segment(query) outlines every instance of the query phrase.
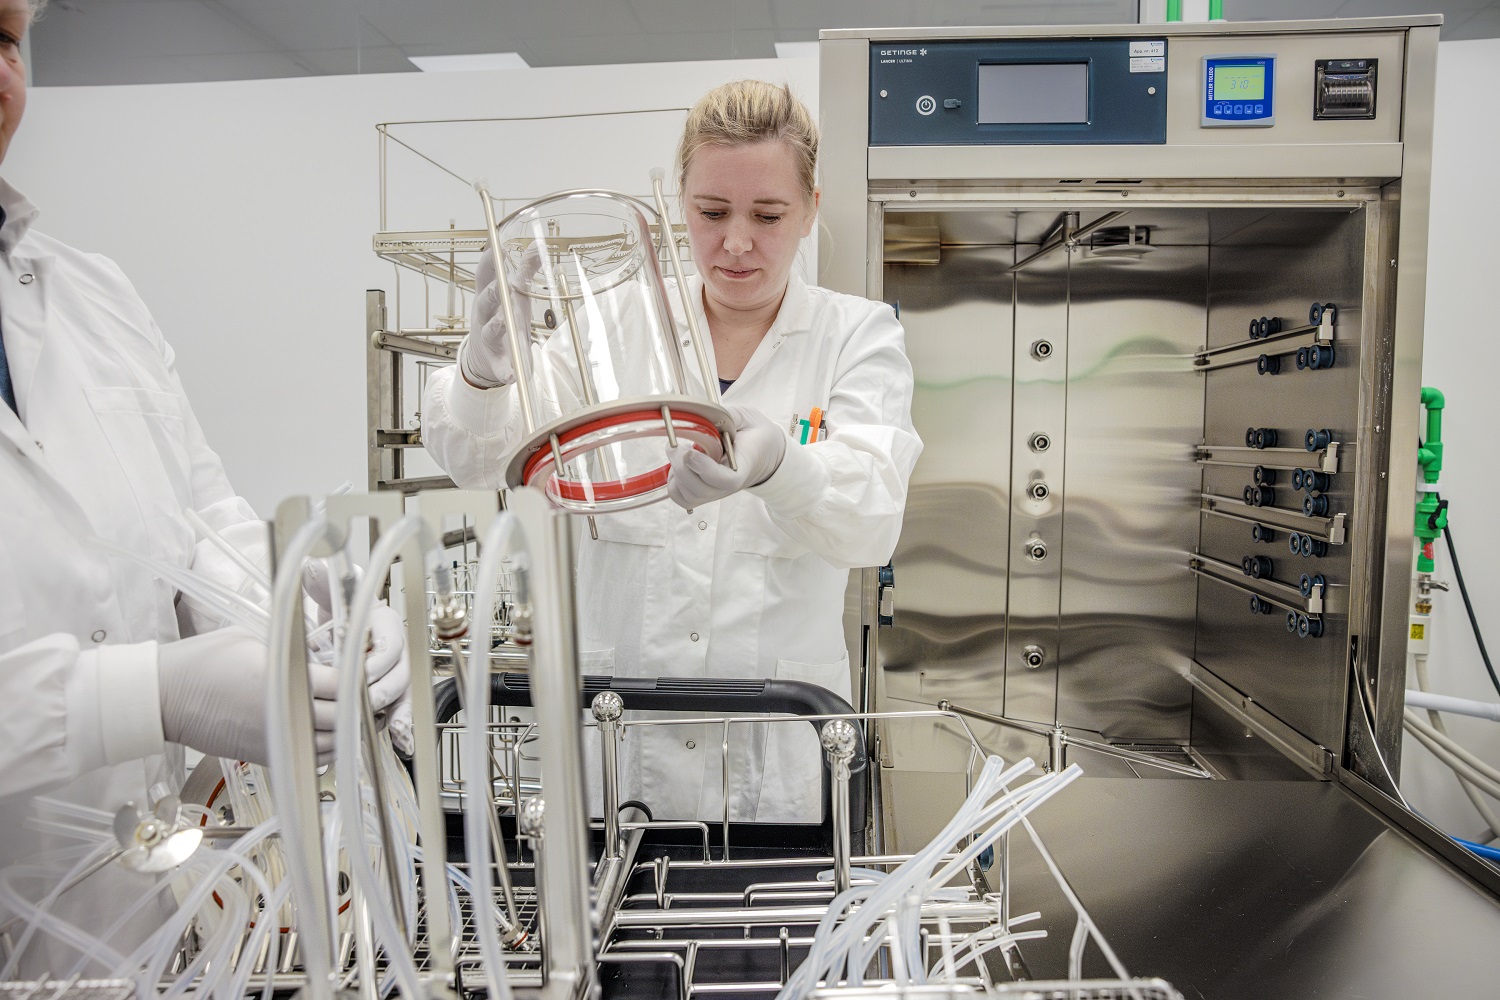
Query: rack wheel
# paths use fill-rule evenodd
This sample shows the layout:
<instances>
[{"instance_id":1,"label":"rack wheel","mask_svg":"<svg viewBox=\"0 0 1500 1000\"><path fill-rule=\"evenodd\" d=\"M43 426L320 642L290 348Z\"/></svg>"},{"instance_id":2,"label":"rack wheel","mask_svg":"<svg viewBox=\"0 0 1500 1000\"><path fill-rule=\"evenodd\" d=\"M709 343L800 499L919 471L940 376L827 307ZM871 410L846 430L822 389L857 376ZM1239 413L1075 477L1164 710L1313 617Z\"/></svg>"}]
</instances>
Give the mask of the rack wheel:
<instances>
[{"instance_id":1,"label":"rack wheel","mask_svg":"<svg viewBox=\"0 0 1500 1000\"><path fill-rule=\"evenodd\" d=\"M1269 602L1262 598L1252 595L1249 600L1250 613L1258 615L1272 613L1273 607Z\"/></svg>"},{"instance_id":2,"label":"rack wheel","mask_svg":"<svg viewBox=\"0 0 1500 1000\"><path fill-rule=\"evenodd\" d=\"M1307 348L1307 367L1312 370L1324 370L1334 368L1336 357L1333 345L1316 345Z\"/></svg>"},{"instance_id":3,"label":"rack wheel","mask_svg":"<svg viewBox=\"0 0 1500 1000\"><path fill-rule=\"evenodd\" d=\"M1305 438L1305 447L1308 452L1315 452L1328 447L1333 439L1332 431L1326 429L1308 429Z\"/></svg>"},{"instance_id":4,"label":"rack wheel","mask_svg":"<svg viewBox=\"0 0 1500 1000\"><path fill-rule=\"evenodd\" d=\"M1299 628L1298 616L1296 612L1289 611L1286 616L1287 632L1294 634L1298 634Z\"/></svg>"},{"instance_id":5,"label":"rack wheel","mask_svg":"<svg viewBox=\"0 0 1500 1000\"><path fill-rule=\"evenodd\" d=\"M1322 309L1323 315L1331 323L1337 323L1338 307L1333 303L1324 303Z\"/></svg>"},{"instance_id":6,"label":"rack wheel","mask_svg":"<svg viewBox=\"0 0 1500 1000\"><path fill-rule=\"evenodd\" d=\"M1309 492L1326 492L1331 484L1331 478L1328 474L1316 470L1308 469L1303 471L1303 487Z\"/></svg>"},{"instance_id":7,"label":"rack wheel","mask_svg":"<svg viewBox=\"0 0 1500 1000\"><path fill-rule=\"evenodd\" d=\"M1313 577L1307 573L1303 573L1299 579L1299 590L1303 597L1310 597L1312 593L1314 582Z\"/></svg>"},{"instance_id":8,"label":"rack wheel","mask_svg":"<svg viewBox=\"0 0 1500 1000\"><path fill-rule=\"evenodd\" d=\"M1253 579L1260 579L1271 578L1274 573L1274 565L1273 560L1266 556L1248 556L1249 574Z\"/></svg>"},{"instance_id":9,"label":"rack wheel","mask_svg":"<svg viewBox=\"0 0 1500 1000\"><path fill-rule=\"evenodd\" d=\"M1303 616L1299 621L1299 636L1305 638L1320 638L1324 633L1324 624L1321 618L1315 619L1308 616Z\"/></svg>"},{"instance_id":10,"label":"rack wheel","mask_svg":"<svg viewBox=\"0 0 1500 1000\"><path fill-rule=\"evenodd\" d=\"M1319 303L1313 302L1310 307L1308 315L1310 324L1315 326L1320 324L1323 316L1323 306Z\"/></svg>"},{"instance_id":11,"label":"rack wheel","mask_svg":"<svg viewBox=\"0 0 1500 1000\"><path fill-rule=\"evenodd\" d=\"M1296 356L1296 367L1299 371L1307 369L1309 365L1308 358L1309 349L1306 346L1298 349Z\"/></svg>"},{"instance_id":12,"label":"rack wheel","mask_svg":"<svg viewBox=\"0 0 1500 1000\"><path fill-rule=\"evenodd\" d=\"M1256 428L1252 427L1246 429L1245 443L1246 447L1251 448L1257 447L1256 442Z\"/></svg>"},{"instance_id":13,"label":"rack wheel","mask_svg":"<svg viewBox=\"0 0 1500 1000\"><path fill-rule=\"evenodd\" d=\"M1310 516L1322 517L1327 516L1329 509L1329 502L1326 495L1314 494L1304 499L1303 510L1305 515Z\"/></svg>"},{"instance_id":14,"label":"rack wheel","mask_svg":"<svg viewBox=\"0 0 1500 1000\"><path fill-rule=\"evenodd\" d=\"M1263 354L1257 358L1257 373L1261 375L1275 375L1280 373L1281 367L1281 362L1278 356Z\"/></svg>"},{"instance_id":15,"label":"rack wheel","mask_svg":"<svg viewBox=\"0 0 1500 1000\"><path fill-rule=\"evenodd\" d=\"M1261 338L1261 320L1257 318L1252 318L1249 323L1249 338L1253 340L1257 340Z\"/></svg>"},{"instance_id":16,"label":"rack wheel","mask_svg":"<svg viewBox=\"0 0 1500 1000\"><path fill-rule=\"evenodd\" d=\"M1302 542L1304 536L1299 533L1293 532L1288 536L1288 547L1292 555L1300 555Z\"/></svg>"},{"instance_id":17,"label":"rack wheel","mask_svg":"<svg viewBox=\"0 0 1500 1000\"><path fill-rule=\"evenodd\" d=\"M1244 489L1242 495L1245 504L1249 506L1255 506L1256 502L1255 487L1247 485Z\"/></svg>"},{"instance_id":18,"label":"rack wheel","mask_svg":"<svg viewBox=\"0 0 1500 1000\"><path fill-rule=\"evenodd\" d=\"M1304 557L1311 557L1314 546L1315 540L1309 535L1299 535L1299 554Z\"/></svg>"},{"instance_id":19,"label":"rack wheel","mask_svg":"<svg viewBox=\"0 0 1500 1000\"><path fill-rule=\"evenodd\" d=\"M1283 324L1280 318L1273 317L1268 319L1263 319L1263 336L1270 336L1281 332L1283 328Z\"/></svg>"},{"instance_id":20,"label":"rack wheel","mask_svg":"<svg viewBox=\"0 0 1500 1000\"><path fill-rule=\"evenodd\" d=\"M1276 470L1261 466L1256 466L1253 470L1253 482L1257 485L1263 485L1270 486L1275 484L1276 478Z\"/></svg>"},{"instance_id":21,"label":"rack wheel","mask_svg":"<svg viewBox=\"0 0 1500 1000\"><path fill-rule=\"evenodd\" d=\"M1242 571L1245 576L1251 576L1251 567L1252 557L1247 555L1242 558Z\"/></svg>"},{"instance_id":22,"label":"rack wheel","mask_svg":"<svg viewBox=\"0 0 1500 1000\"><path fill-rule=\"evenodd\" d=\"M1265 525L1255 524L1252 529L1252 539L1257 542L1268 543L1274 542L1276 537L1275 531Z\"/></svg>"},{"instance_id":23,"label":"rack wheel","mask_svg":"<svg viewBox=\"0 0 1500 1000\"><path fill-rule=\"evenodd\" d=\"M1304 488L1305 476L1305 471L1299 468L1292 471L1292 483L1294 490L1300 491Z\"/></svg>"},{"instance_id":24,"label":"rack wheel","mask_svg":"<svg viewBox=\"0 0 1500 1000\"><path fill-rule=\"evenodd\" d=\"M1329 550L1329 544L1325 541L1313 539L1309 536L1305 536L1306 540L1311 546L1310 556L1321 558L1327 555ZM1304 555L1310 554L1304 551Z\"/></svg>"}]
</instances>

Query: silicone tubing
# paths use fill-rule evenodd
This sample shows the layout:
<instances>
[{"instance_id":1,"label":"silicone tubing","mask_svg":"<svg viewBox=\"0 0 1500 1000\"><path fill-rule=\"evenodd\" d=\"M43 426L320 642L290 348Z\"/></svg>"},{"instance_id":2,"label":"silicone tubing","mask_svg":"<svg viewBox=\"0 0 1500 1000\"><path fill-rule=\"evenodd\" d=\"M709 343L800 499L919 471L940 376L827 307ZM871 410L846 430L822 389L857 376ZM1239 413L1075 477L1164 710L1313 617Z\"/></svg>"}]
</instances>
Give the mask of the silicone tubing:
<instances>
[{"instance_id":1,"label":"silicone tubing","mask_svg":"<svg viewBox=\"0 0 1500 1000\"><path fill-rule=\"evenodd\" d=\"M320 541L329 540L329 524L325 518L317 517L307 522L294 534L283 553L273 585L268 643L270 656L266 718L272 803L286 831L301 831L304 822L297 797L290 725L290 631L293 614L300 613L302 594L302 566ZM313 859L306 855L301 836L282 836L282 846L303 942L303 959L312 997L333 993L332 914L312 912L312 902L318 896ZM306 934L312 921L322 922L322 933L310 938Z\"/></svg>"},{"instance_id":2,"label":"silicone tubing","mask_svg":"<svg viewBox=\"0 0 1500 1000\"><path fill-rule=\"evenodd\" d=\"M461 737L461 761L470 786L465 795L464 828L473 899L489 901L495 897L491 873L488 776L490 772L488 719L490 668L484 644L475 640L464 660L465 722ZM512 514L502 511L491 523L485 533L475 587L473 622L490 623L494 614L493 601L502 566L508 556L513 556L518 581L525 577L530 555ZM489 997L510 1000L512 995L503 959L498 925L491 907L475 905L474 912ZM473 785L482 782L486 787L485 794L476 794Z\"/></svg>"},{"instance_id":3,"label":"silicone tubing","mask_svg":"<svg viewBox=\"0 0 1500 1000\"><path fill-rule=\"evenodd\" d=\"M421 533L423 523L417 515L407 515L382 533L370 556L368 569L362 574L350 605L347 627L338 656L338 711L335 728L335 772L340 790L339 804L348 845L346 852L351 878L366 901L376 936L384 942L387 960L405 997L418 998L424 995L409 943L400 932L391 909L382 902L399 905L399 900L388 900L370 859L371 845L366 835L366 811L361 786L361 749L362 711L366 703L365 636L382 581L404 545Z\"/></svg>"},{"instance_id":4,"label":"silicone tubing","mask_svg":"<svg viewBox=\"0 0 1500 1000\"><path fill-rule=\"evenodd\" d=\"M75 947L88 959L95 948L117 961L121 956L105 943L108 939L97 940L83 931L53 915L50 910L67 886L90 866L105 858L116 846L111 838L90 850L86 849L78 861L52 888L40 902L33 904L14 888L12 880L31 875L50 879L55 873L41 865L18 865L0 872L0 900L12 913L28 917L27 924L0 973L0 978L7 981L15 978L17 964L29 945L38 929Z\"/></svg>"}]
</instances>

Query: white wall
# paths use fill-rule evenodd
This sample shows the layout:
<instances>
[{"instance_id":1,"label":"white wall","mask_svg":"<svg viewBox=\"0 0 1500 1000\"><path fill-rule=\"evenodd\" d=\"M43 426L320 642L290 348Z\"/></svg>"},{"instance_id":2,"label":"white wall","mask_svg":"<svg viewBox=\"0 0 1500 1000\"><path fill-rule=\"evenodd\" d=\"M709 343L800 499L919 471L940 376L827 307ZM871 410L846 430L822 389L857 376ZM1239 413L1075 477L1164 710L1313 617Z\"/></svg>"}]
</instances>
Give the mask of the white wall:
<instances>
[{"instance_id":1,"label":"white wall","mask_svg":"<svg viewBox=\"0 0 1500 1000\"><path fill-rule=\"evenodd\" d=\"M719 81L748 76L787 80L815 107L817 66L813 60L745 61L492 72L296 79L231 83L33 90L25 124L2 172L42 207L39 228L74 245L113 256L134 281L178 352L179 368L206 432L222 455L232 480L263 516L285 495L324 492L343 481L365 483L363 289L393 286L392 269L369 251L377 217L376 122L685 106ZM1500 532L1482 513L1500 488L1493 427L1500 425L1500 393L1490 375L1499 337L1492 301L1500 226L1500 130L1489 99L1491 69L1500 62L1500 39L1443 43L1440 57L1425 381L1448 393L1447 464L1443 483L1478 610L1500 648ZM451 136L420 134L466 175L484 174L497 192L534 195L575 183L643 190L645 169L671 158L669 117L584 125L495 127L482 150ZM392 228L442 226L450 215L467 227L478 204L462 184L393 157L391 182L401 190ZM1475 654L1460 601L1439 594L1433 644L1434 688L1447 693L1494 699ZM1417 807L1451 832L1474 835L1479 823L1449 775L1416 745L1408 746L1403 783ZM1500 725L1459 719L1451 724L1466 743L1500 766Z\"/></svg>"},{"instance_id":2,"label":"white wall","mask_svg":"<svg viewBox=\"0 0 1500 1000\"><path fill-rule=\"evenodd\" d=\"M720 82L745 77L785 80L815 108L815 59L724 61L486 72L328 77L223 83L32 89L24 123L0 173L41 207L38 229L73 245L113 257L134 282L177 352L178 367L209 440L219 451L232 481L263 517L289 494L326 492L346 479L362 490L365 482L364 289L393 287L393 267L374 256L370 240L378 228L377 122L686 107ZM650 165L670 165L680 114L564 124L481 127L484 148L467 147L458 131L402 128L468 176L484 175L497 195L535 196L575 184L646 192ZM392 153L391 174L403 197L390 221L392 228L442 228L455 216L460 227L478 227L479 202L470 188L405 154Z\"/></svg>"},{"instance_id":3,"label":"white wall","mask_svg":"<svg viewBox=\"0 0 1500 1000\"><path fill-rule=\"evenodd\" d=\"M1500 337L1495 301L1500 257L1492 241L1500 231L1500 119L1485 92L1500 61L1500 38L1441 43L1439 60L1424 371L1424 384L1440 388L1447 396L1444 432L1446 451L1441 493L1451 502L1450 519L1471 594L1493 658L1500 653L1500 524L1488 518L1500 487L1496 429L1500 424L1500 393L1495 364ZM1455 583L1450 594L1436 594L1430 668L1435 691L1494 702L1500 699L1485 675ZM1414 740L1407 739L1401 781L1415 807L1448 832L1473 837L1483 825L1449 773ZM1449 731L1493 765L1500 766L1500 724L1448 716ZM1438 543L1437 577L1453 581L1445 547Z\"/></svg>"}]
</instances>

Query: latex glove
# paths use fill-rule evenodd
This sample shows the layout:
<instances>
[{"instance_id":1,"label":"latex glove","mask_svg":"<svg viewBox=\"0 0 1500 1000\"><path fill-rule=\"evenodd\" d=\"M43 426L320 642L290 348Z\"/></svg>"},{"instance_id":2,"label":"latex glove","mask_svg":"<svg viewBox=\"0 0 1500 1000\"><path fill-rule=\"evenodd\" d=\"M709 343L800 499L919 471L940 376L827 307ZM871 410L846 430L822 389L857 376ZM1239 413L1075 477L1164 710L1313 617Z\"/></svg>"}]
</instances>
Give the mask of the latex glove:
<instances>
[{"instance_id":1,"label":"latex glove","mask_svg":"<svg viewBox=\"0 0 1500 1000\"><path fill-rule=\"evenodd\" d=\"M266 765L269 761L268 742L265 728L269 653L264 643L242 627L229 627L158 646L158 679L162 725L165 738L214 756ZM322 764L333 757L334 704L331 700L336 690L337 673L332 666L309 664L310 679L314 693L315 745Z\"/></svg>"},{"instance_id":2,"label":"latex glove","mask_svg":"<svg viewBox=\"0 0 1500 1000\"><path fill-rule=\"evenodd\" d=\"M371 708L377 715L393 705L410 686L410 675L406 647L406 629L400 615L383 602L375 607L370 618L370 647L365 663ZM311 560L304 570L303 581L304 592L317 605L319 623L327 622L332 616L331 582L327 560ZM325 633L313 640L313 649L326 649L331 638ZM331 691L318 697L334 698L335 694Z\"/></svg>"},{"instance_id":3,"label":"latex glove","mask_svg":"<svg viewBox=\"0 0 1500 1000\"><path fill-rule=\"evenodd\" d=\"M403 756L410 757L414 754L414 726L412 717L411 696L409 686L387 714L387 724L392 744Z\"/></svg>"},{"instance_id":4,"label":"latex glove","mask_svg":"<svg viewBox=\"0 0 1500 1000\"><path fill-rule=\"evenodd\" d=\"M477 388L486 389L511 384L515 379L495 264L494 256L488 245L481 253L475 272L475 292L472 304L470 331L458 348L458 365L463 378Z\"/></svg>"},{"instance_id":5,"label":"latex glove","mask_svg":"<svg viewBox=\"0 0 1500 1000\"><path fill-rule=\"evenodd\" d=\"M735 421L735 449L738 471L730 468L726 462L715 462L693 445L681 442L669 452L671 466L667 486L668 496L682 508L691 509L765 482L777 471L784 457L788 436L785 429L754 408L730 405L726 408Z\"/></svg>"}]
</instances>

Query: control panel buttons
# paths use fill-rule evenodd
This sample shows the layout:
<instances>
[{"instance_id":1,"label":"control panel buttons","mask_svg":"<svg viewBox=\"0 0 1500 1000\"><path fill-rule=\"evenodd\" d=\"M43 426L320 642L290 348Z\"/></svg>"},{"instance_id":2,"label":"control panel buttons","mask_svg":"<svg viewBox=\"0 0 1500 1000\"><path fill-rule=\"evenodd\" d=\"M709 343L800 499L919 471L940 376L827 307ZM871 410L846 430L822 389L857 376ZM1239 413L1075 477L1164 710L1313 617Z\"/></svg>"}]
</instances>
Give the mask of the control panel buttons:
<instances>
[{"instance_id":1,"label":"control panel buttons","mask_svg":"<svg viewBox=\"0 0 1500 1000\"><path fill-rule=\"evenodd\" d=\"M937 108L937 102L931 95L922 95L916 102L916 109L918 113L924 116L929 116L933 114Z\"/></svg>"},{"instance_id":2,"label":"control panel buttons","mask_svg":"<svg viewBox=\"0 0 1500 1000\"><path fill-rule=\"evenodd\" d=\"M944 109L953 110L961 108L962 104L962 100L951 98L943 100L942 104Z\"/></svg>"}]
</instances>

